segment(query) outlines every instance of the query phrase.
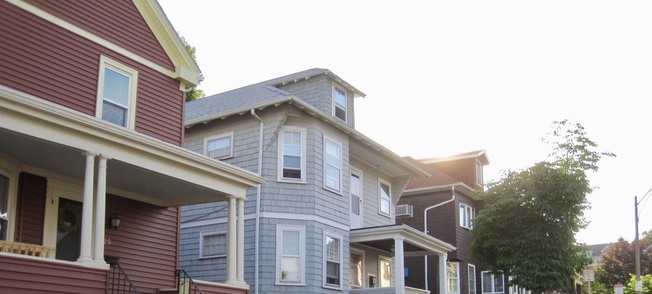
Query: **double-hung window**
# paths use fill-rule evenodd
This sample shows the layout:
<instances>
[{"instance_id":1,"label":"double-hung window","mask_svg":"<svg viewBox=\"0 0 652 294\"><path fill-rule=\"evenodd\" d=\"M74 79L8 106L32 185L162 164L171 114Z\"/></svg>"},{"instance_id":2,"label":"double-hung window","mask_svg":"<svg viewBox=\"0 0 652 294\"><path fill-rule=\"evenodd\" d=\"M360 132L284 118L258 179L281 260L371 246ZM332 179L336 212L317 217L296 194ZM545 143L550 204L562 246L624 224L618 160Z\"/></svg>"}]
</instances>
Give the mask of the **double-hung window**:
<instances>
[{"instance_id":1,"label":"double-hung window","mask_svg":"<svg viewBox=\"0 0 652 294\"><path fill-rule=\"evenodd\" d=\"M287 127L280 132L279 149L279 180L305 182L305 144L306 130L301 128Z\"/></svg>"},{"instance_id":2,"label":"double-hung window","mask_svg":"<svg viewBox=\"0 0 652 294\"><path fill-rule=\"evenodd\" d=\"M390 191L391 189L390 185L387 183L380 181L379 184L379 211L380 213L388 216L390 215L391 197Z\"/></svg>"},{"instance_id":3,"label":"double-hung window","mask_svg":"<svg viewBox=\"0 0 652 294\"><path fill-rule=\"evenodd\" d=\"M341 145L336 142L325 137L324 140L324 169L325 167L324 176L324 183L326 188L338 192L342 191L341 190L342 158L342 150Z\"/></svg>"},{"instance_id":4,"label":"double-hung window","mask_svg":"<svg viewBox=\"0 0 652 294\"><path fill-rule=\"evenodd\" d=\"M484 271L481 273L482 279L482 293L504 293L504 279L503 274L495 275L488 271Z\"/></svg>"},{"instance_id":5,"label":"double-hung window","mask_svg":"<svg viewBox=\"0 0 652 294\"><path fill-rule=\"evenodd\" d=\"M346 91L339 87L340 86L333 85L333 115L341 120L346 122L347 110L347 96Z\"/></svg>"},{"instance_id":6,"label":"double-hung window","mask_svg":"<svg viewBox=\"0 0 652 294\"><path fill-rule=\"evenodd\" d=\"M200 235L200 258L217 257L226 256L226 233L222 232L209 232L205 233L203 231Z\"/></svg>"},{"instance_id":7,"label":"double-hung window","mask_svg":"<svg viewBox=\"0 0 652 294\"><path fill-rule=\"evenodd\" d=\"M233 132L225 134L221 134L216 136L209 137L204 139L204 145L205 155L212 158L217 159L229 158L233 156Z\"/></svg>"},{"instance_id":8,"label":"double-hung window","mask_svg":"<svg viewBox=\"0 0 652 294\"><path fill-rule=\"evenodd\" d=\"M475 266L472 264L468 264L468 293L471 294L476 294L476 275Z\"/></svg>"},{"instance_id":9,"label":"double-hung window","mask_svg":"<svg viewBox=\"0 0 652 294\"><path fill-rule=\"evenodd\" d=\"M460 221L460 226L464 228L471 229L473 228L474 208L468 205L464 204L461 203L459 207Z\"/></svg>"},{"instance_id":10,"label":"double-hung window","mask_svg":"<svg viewBox=\"0 0 652 294\"><path fill-rule=\"evenodd\" d=\"M459 294L460 292L459 275L459 263L455 262L449 262L447 265L447 293L452 294Z\"/></svg>"},{"instance_id":11,"label":"double-hung window","mask_svg":"<svg viewBox=\"0 0 652 294\"><path fill-rule=\"evenodd\" d=\"M325 277L324 286L327 287L341 289L342 273L342 237L328 233L324 233L324 260L325 270L324 268Z\"/></svg>"},{"instance_id":12,"label":"double-hung window","mask_svg":"<svg viewBox=\"0 0 652 294\"><path fill-rule=\"evenodd\" d=\"M136 103L136 88L138 76L138 72L117 62L111 60L101 55L100 61L100 65L98 89L97 114L102 120L133 129L135 125Z\"/></svg>"},{"instance_id":13,"label":"double-hung window","mask_svg":"<svg viewBox=\"0 0 652 294\"><path fill-rule=\"evenodd\" d=\"M301 226L277 225L277 240L276 244L277 248L276 275L276 283L286 285L305 285L305 227Z\"/></svg>"}]
</instances>

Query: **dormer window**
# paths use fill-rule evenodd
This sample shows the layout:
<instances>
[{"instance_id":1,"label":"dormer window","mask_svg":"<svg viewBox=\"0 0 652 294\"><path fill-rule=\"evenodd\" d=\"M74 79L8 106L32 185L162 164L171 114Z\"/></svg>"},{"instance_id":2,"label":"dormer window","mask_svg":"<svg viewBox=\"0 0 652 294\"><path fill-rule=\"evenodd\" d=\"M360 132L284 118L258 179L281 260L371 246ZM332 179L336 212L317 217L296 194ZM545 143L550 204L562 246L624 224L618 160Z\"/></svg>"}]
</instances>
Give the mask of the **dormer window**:
<instances>
[{"instance_id":1,"label":"dormer window","mask_svg":"<svg viewBox=\"0 0 652 294\"><path fill-rule=\"evenodd\" d=\"M347 96L345 90L333 84L333 115L341 120L346 122L347 110Z\"/></svg>"}]
</instances>

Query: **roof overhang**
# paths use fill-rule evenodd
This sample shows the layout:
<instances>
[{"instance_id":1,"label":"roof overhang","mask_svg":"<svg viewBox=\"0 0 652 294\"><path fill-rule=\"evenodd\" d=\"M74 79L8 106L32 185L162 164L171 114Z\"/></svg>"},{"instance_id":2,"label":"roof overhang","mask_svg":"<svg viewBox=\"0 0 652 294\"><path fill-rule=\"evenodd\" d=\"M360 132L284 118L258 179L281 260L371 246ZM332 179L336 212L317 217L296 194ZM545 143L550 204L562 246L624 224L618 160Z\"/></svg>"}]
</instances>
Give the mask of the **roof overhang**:
<instances>
[{"instance_id":1,"label":"roof overhang","mask_svg":"<svg viewBox=\"0 0 652 294\"><path fill-rule=\"evenodd\" d=\"M245 198L247 188L263 183L263 178L251 172L235 167L131 130L113 125L94 117L76 112L64 107L0 85L0 154L21 165L21 170L32 169L54 174L72 181L83 182L85 169L86 151L109 158L107 165L107 192L162 206L172 206L225 200L229 196Z\"/></svg>"},{"instance_id":2,"label":"roof overhang","mask_svg":"<svg viewBox=\"0 0 652 294\"><path fill-rule=\"evenodd\" d=\"M402 196L407 196L418 195L428 193L435 193L439 192L450 191L454 188L456 192L457 191L461 192L471 198L475 200L481 200L476 194L478 191L472 188L466 184L462 182L455 183L435 186L429 186L404 190Z\"/></svg>"},{"instance_id":3,"label":"roof overhang","mask_svg":"<svg viewBox=\"0 0 652 294\"><path fill-rule=\"evenodd\" d=\"M419 256L439 254L443 254L456 250L454 246L417 230L405 224L399 224L397 225L383 226L357 229L351 230L349 239L351 244L358 244L373 248L387 252L392 252L395 239L404 239L404 256Z\"/></svg>"},{"instance_id":4,"label":"roof overhang","mask_svg":"<svg viewBox=\"0 0 652 294\"><path fill-rule=\"evenodd\" d=\"M230 111L195 120L186 121L186 128L202 123L206 124L211 121L219 119L225 119L234 115L242 115L249 114L252 109L261 110L271 107L278 107L286 103L295 106L310 115L327 123L353 138L350 144L350 155L363 161L371 163L384 161L388 164L382 166L374 165L377 168L392 176L425 177L431 176L428 172L374 141L363 134L334 117L325 114L320 110L298 98L291 95L272 100L261 103L245 108Z\"/></svg>"}]
</instances>

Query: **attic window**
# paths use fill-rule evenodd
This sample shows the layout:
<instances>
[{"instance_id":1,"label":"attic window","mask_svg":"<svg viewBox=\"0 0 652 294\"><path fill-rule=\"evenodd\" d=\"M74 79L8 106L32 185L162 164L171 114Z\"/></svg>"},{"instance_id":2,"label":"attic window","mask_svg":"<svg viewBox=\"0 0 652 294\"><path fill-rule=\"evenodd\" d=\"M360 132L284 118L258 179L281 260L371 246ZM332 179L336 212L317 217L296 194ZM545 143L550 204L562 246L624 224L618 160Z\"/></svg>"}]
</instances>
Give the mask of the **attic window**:
<instances>
[{"instance_id":1,"label":"attic window","mask_svg":"<svg viewBox=\"0 0 652 294\"><path fill-rule=\"evenodd\" d=\"M335 85L333 85L333 115L338 118L346 122L347 102L347 98L346 91Z\"/></svg>"},{"instance_id":2,"label":"attic window","mask_svg":"<svg viewBox=\"0 0 652 294\"><path fill-rule=\"evenodd\" d=\"M100 56L100 63L97 104L96 115L103 120L125 127L133 129L135 124L135 115L138 72L126 66L102 56Z\"/></svg>"}]
</instances>

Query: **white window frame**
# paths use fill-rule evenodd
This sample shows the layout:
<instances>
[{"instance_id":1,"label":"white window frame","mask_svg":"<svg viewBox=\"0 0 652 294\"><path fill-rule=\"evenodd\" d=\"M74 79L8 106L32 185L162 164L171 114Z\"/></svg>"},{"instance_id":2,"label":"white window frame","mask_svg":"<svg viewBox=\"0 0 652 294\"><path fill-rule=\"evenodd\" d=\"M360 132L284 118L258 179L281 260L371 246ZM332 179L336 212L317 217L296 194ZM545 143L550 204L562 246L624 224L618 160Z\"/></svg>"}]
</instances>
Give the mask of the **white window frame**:
<instances>
[{"instance_id":1,"label":"white window frame","mask_svg":"<svg viewBox=\"0 0 652 294\"><path fill-rule=\"evenodd\" d=\"M476 160L476 184L479 186L483 186L483 166L481 161L477 159Z\"/></svg>"},{"instance_id":2,"label":"white window frame","mask_svg":"<svg viewBox=\"0 0 652 294\"><path fill-rule=\"evenodd\" d=\"M276 234L276 285L299 286L305 286L305 262L306 256L305 257L306 236L306 230L304 226L284 225L277 225ZM299 258L299 266L298 271L299 279L296 281L285 281L282 277L282 259L284 255L282 246L283 244L283 232L287 231L299 232L299 255L294 257Z\"/></svg>"},{"instance_id":3,"label":"white window frame","mask_svg":"<svg viewBox=\"0 0 652 294\"><path fill-rule=\"evenodd\" d=\"M323 185L325 189L341 194L342 179L343 165L343 154L342 156L343 151L342 144L337 141L330 138L324 135L323 140L323 164L324 168L323 173ZM337 146L339 158L337 158L337 165L334 165L328 162L327 146L329 143ZM336 187L328 186L328 180L329 176L328 173L329 168L336 169L338 173Z\"/></svg>"},{"instance_id":4,"label":"white window frame","mask_svg":"<svg viewBox=\"0 0 652 294\"><path fill-rule=\"evenodd\" d=\"M350 288L353 289L361 289L366 287L365 262L365 254L364 250L360 250L355 248L350 248L350 254L352 255L354 254L360 256L361 267L360 268L360 273L362 281L361 280L361 285L354 285L353 282L351 275L353 273L350 269L349 272L349 280ZM350 266L352 265L350 262Z\"/></svg>"},{"instance_id":5,"label":"white window frame","mask_svg":"<svg viewBox=\"0 0 652 294\"><path fill-rule=\"evenodd\" d=\"M457 262L448 262L447 265L447 272L446 276L447 280L446 285L446 292L449 294L459 294L460 292L460 270L459 263ZM451 275L451 270L454 266L455 274L456 275ZM452 288L454 287L455 289ZM455 291L452 290L457 290Z\"/></svg>"},{"instance_id":6,"label":"white window frame","mask_svg":"<svg viewBox=\"0 0 652 294\"><path fill-rule=\"evenodd\" d=\"M229 133L224 133L204 138L204 155L215 159L222 159L231 158L233 157L234 143L234 133L232 132L227 132ZM222 156L214 157L210 156L209 154L208 145L209 147L209 142L216 140L220 140L221 139L227 139L229 142L229 150L228 154Z\"/></svg>"},{"instance_id":7,"label":"white window frame","mask_svg":"<svg viewBox=\"0 0 652 294\"><path fill-rule=\"evenodd\" d=\"M391 209L392 205L391 200L391 184L388 182L381 179L379 179L378 184L378 208L379 214L389 217L391 217ZM383 205L382 204L384 200L382 194L382 186L384 185L388 187L388 211L383 211L382 207Z\"/></svg>"},{"instance_id":8,"label":"white window frame","mask_svg":"<svg viewBox=\"0 0 652 294\"><path fill-rule=\"evenodd\" d=\"M3 236L0 236L0 240L13 241L14 239L15 220L17 196L18 176L17 174L18 172L13 165L7 162L0 158L0 166L8 167L11 170L7 170L0 168L0 174L8 179L7 196L7 204L6 202L7 215L3 215L2 218L6 221L7 227L5 231L6 234L5 239L2 239Z\"/></svg>"},{"instance_id":9,"label":"white window frame","mask_svg":"<svg viewBox=\"0 0 652 294\"><path fill-rule=\"evenodd\" d=\"M333 83L332 92L332 113L334 117L339 119L345 122L347 122L348 112L348 95L347 90ZM336 93L338 90L344 93L345 102L344 105L339 104L337 101L336 97L337 97ZM337 112L338 108L342 110L344 113L344 118L341 118L337 116ZM339 105L340 105L344 107L339 107Z\"/></svg>"},{"instance_id":10,"label":"white window frame","mask_svg":"<svg viewBox=\"0 0 652 294\"><path fill-rule=\"evenodd\" d=\"M225 231L209 231L205 232L200 232L199 245L199 259L213 258L226 257L227 252L226 250L226 246L228 246L227 239L227 232ZM204 242L206 237L215 236L217 235L224 235L225 249L224 253L222 254L210 255L206 255L204 252Z\"/></svg>"},{"instance_id":11,"label":"white window frame","mask_svg":"<svg viewBox=\"0 0 652 294\"><path fill-rule=\"evenodd\" d=\"M305 128L293 127L286 126L282 128L279 134L278 147L278 171L277 180L281 182L305 183L306 179L306 136L307 132ZM286 132L300 133L301 137L300 174L300 178L296 178L286 177L283 176L284 164L284 141Z\"/></svg>"},{"instance_id":12,"label":"white window frame","mask_svg":"<svg viewBox=\"0 0 652 294\"><path fill-rule=\"evenodd\" d=\"M394 278L393 267L394 265L392 261L392 258L384 256L379 255L378 258L378 276L380 276L377 280L377 287L391 287L393 284ZM388 270L389 280L390 285L382 285L384 280L382 276L382 261L387 261L390 265Z\"/></svg>"},{"instance_id":13,"label":"white window frame","mask_svg":"<svg viewBox=\"0 0 652 294\"><path fill-rule=\"evenodd\" d=\"M468 294L476 294L477 292L477 283L476 270L475 265L471 264L468 264Z\"/></svg>"},{"instance_id":14,"label":"white window frame","mask_svg":"<svg viewBox=\"0 0 652 294\"><path fill-rule=\"evenodd\" d=\"M324 240L323 245L323 287L325 288L338 289L338 290L342 289L343 275L343 239L342 235L335 234L327 232L324 232L323 239ZM327 282L327 263L330 262L337 263L339 267L338 270L338 276L339 284L332 284ZM328 259L327 244L328 238L339 240L338 253L339 260L336 261Z\"/></svg>"},{"instance_id":15,"label":"white window frame","mask_svg":"<svg viewBox=\"0 0 652 294\"><path fill-rule=\"evenodd\" d=\"M102 55L100 58L99 66L98 83L96 107L96 117L103 120L104 89L105 79L105 71L107 67L110 69L126 76L130 79L130 85L128 101L127 105L122 105L127 108L127 113L125 119L126 121L124 127L131 129L135 129L136 107L138 76L138 72L135 70L118 62L106 57Z\"/></svg>"},{"instance_id":16,"label":"white window frame","mask_svg":"<svg viewBox=\"0 0 652 294\"><path fill-rule=\"evenodd\" d=\"M500 273L500 280L502 284L503 282L503 291L497 291L496 288L496 283L495 285L496 278L494 274L493 274L489 271L482 271L481 274L481 284L482 292L483 294L494 293L504 293L504 286L505 288L504 281L504 274ZM486 274L490 275L491 279L491 285L492 291L486 292L485 291L484 282L485 278L485 274Z\"/></svg>"},{"instance_id":17,"label":"white window frame","mask_svg":"<svg viewBox=\"0 0 652 294\"><path fill-rule=\"evenodd\" d=\"M460 202L459 207L460 221L459 223L461 227L468 229L473 229L473 222L475 211L475 209L471 206Z\"/></svg>"}]
</instances>

